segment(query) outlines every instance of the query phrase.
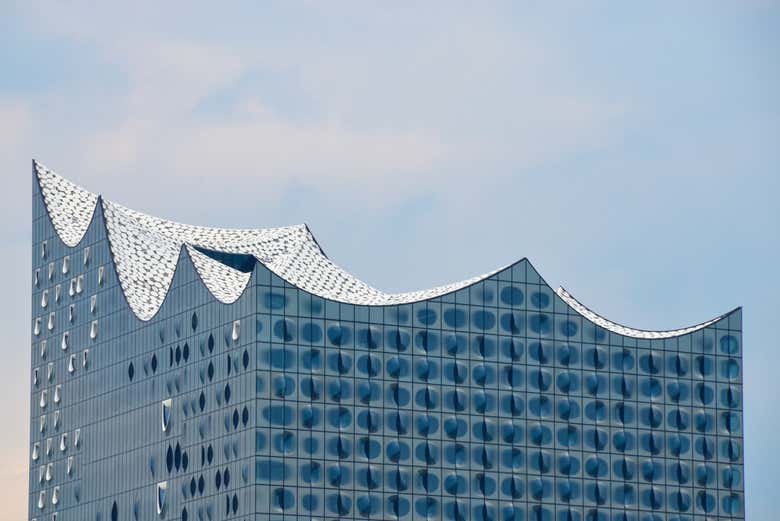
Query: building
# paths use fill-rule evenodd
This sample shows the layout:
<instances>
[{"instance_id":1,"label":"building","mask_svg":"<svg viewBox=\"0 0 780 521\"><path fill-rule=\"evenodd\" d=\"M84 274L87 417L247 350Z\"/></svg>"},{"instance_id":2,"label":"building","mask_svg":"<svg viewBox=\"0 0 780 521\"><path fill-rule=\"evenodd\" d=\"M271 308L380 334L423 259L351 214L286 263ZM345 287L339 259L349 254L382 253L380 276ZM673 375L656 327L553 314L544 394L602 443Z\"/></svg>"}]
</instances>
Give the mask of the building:
<instances>
[{"instance_id":1,"label":"building","mask_svg":"<svg viewBox=\"0 0 780 521\"><path fill-rule=\"evenodd\" d=\"M580 521L740 519L744 518L740 308L684 330L649 332L622 326L596 315L561 288L553 291L526 259L479 277L425 291L387 295L346 273L327 258L306 226L255 230L210 229L174 223L135 212L82 189L33 162L32 328L29 518L39 521L147 521L159 519L193 521L289 519L395 519Z\"/></svg>"}]
</instances>

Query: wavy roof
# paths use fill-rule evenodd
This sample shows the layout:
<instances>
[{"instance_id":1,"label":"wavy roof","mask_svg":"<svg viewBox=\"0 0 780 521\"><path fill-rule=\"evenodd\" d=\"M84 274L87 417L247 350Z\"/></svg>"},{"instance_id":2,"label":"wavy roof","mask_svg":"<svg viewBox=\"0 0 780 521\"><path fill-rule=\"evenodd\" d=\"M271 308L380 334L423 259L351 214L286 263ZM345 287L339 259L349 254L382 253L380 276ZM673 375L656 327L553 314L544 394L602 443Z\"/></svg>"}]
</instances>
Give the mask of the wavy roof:
<instances>
[{"instance_id":1,"label":"wavy roof","mask_svg":"<svg viewBox=\"0 0 780 521\"><path fill-rule=\"evenodd\" d=\"M336 265L324 254L306 225L259 229L230 229L193 226L160 219L126 208L87 191L66 180L35 160L34 166L47 210L57 234L65 244L72 247L78 244L86 232L98 203L102 205L108 237L120 283L132 310L143 321L153 317L161 305L171 283L181 249L185 248L204 283L217 299L225 303L236 301L249 281L249 274L232 268L200 252L196 248L228 253L251 255L284 280L315 295L345 303L369 305L395 305L430 299L470 285L499 271L427 290L393 294L383 292L367 284Z\"/></svg>"},{"instance_id":2,"label":"wavy roof","mask_svg":"<svg viewBox=\"0 0 780 521\"><path fill-rule=\"evenodd\" d=\"M58 175L37 161L32 162L47 211L56 233L67 246L75 247L86 234L98 204L101 205L111 251L120 284L130 307L140 320L149 320L157 313L169 290L181 252L186 252L203 282L216 299L224 303L232 303L242 294L252 274L238 269L209 256L208 251L252 256L282 279L314 295L340 302L361 305L399 305L431 299L469 286L487 278L506 267L479 276L426 290L392 294L376 289L347 272L328 259L305 224L278 228L248 229L213 228L187 225L154 217L129 209L81 188ZM560 286L556 292L573 310L600 327L622 335L638 338L669 338L689 333L708 326L726 316L722 315L696 326L666 331L649 331L630 328L605 319L581 304Z\"/></svg>"}]
</instances>

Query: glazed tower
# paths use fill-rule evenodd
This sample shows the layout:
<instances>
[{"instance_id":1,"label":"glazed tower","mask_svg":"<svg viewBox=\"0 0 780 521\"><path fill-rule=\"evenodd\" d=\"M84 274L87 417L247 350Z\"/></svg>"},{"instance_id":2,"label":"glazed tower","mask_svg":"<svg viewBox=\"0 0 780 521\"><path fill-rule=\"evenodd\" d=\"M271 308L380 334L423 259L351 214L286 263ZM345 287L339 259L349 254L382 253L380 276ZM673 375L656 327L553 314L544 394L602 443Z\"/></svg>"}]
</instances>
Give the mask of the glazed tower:
<instances>
[{"instance_id":1,"label":"glazed tower","mask_svg":"<svg viewBox=\"0 0 780 521\"><path fill-rule=\"evenodd\" d=\"M306 225L243 231L189 226L135 212L78 187L33 162L32 320L31 325L29 519L40 521L171 521L362 519L484 521L627 521L740 519L744 518L741 308L689 328L648 332L619 325L592 312L561 288L553 290L526 259L473 279L424 291L388 295L338 268L323 252Z\"/></svg>"}]
</instances>

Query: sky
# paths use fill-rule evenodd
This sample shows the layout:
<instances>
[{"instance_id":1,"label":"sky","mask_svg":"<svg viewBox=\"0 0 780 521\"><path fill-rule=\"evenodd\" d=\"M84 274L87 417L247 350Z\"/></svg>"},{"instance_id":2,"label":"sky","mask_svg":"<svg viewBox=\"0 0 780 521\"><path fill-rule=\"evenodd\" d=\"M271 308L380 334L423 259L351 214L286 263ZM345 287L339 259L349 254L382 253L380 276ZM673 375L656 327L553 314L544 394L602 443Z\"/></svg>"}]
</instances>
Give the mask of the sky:
<instances>
[{"instance_id":1,"label":"sky","mask_svg":"<svg viewBox=\"0 0 780 521\"><path fill-rule=\"evenodd\" d=\"M637 328L668 329L696 323L744 305L745 457L748 520L776 519L780 380L776 370L780 231L780 1L601 2L229 2L55 2L0 0L0 219L0 264L5 298L0 299L0 325L3 331L0 406L0 495L4 520L26 520L30 352L30 225L31 157L77 183L130 208L177 221L212 226L263 227L307 223L330 258L372 285L389 292L420 289L466 278L527 257L553 287L560 284L601 315Z\"/></svg>"}]
</instances>

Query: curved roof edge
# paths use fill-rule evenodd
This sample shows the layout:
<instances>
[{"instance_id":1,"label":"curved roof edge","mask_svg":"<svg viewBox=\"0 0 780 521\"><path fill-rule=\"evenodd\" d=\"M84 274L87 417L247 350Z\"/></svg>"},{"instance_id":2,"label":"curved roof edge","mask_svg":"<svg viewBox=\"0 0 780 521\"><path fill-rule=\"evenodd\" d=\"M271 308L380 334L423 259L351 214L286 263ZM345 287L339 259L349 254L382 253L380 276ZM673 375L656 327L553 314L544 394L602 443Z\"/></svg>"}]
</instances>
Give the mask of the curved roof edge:
<instances>
[{"instance_id":1,"label":"curved roof edge","mask_svg":"<svg viewBox=\"0 0 780 521\"><path fill-rule=\"evenodd\" d=\"M140 320L150 320L157 312L165 299L175 272L182 248L186 251L205 286L218 301L231 304L242 294L249 280L247 275L201 253L195 248L201 248L231 254L251 255L272 272L292 285L320 297L344 303L370 306L408 304L442 296L475 284L506 268L500 268L479 276L425 290L393 294L380 291L340 268L328 258L306 224L277 228L245 229L212 228L188 225L153 217L127 208L81 188L58 175L38 161L33 160L33 170L50 221L58 237L69 247L76 247L86 234L99 208L114 267L128 305Z\"/></svg>"},{"instance_id":2,"label":"curved roof edge","mask_svg":"<svg viewBox=\"0 0 780 521\"><path fill-rule=\"evenodd\" d=\"M75 247L80 243L87 231L92 221L99 199L98 195L85 190L58 175L33 158L33 171L49 218L57 234L64 244L69 247Z\"/></svg>"},{"instance_id":3,"label":"curved roof edge","mask_svg":"<svg viewBox=\"0 0 780 521\"><path fill-rule=\"evenodd\" d=\"M250 281L253 271L239 271L205 255L189 244L183 245L199 277L211 294L220 302L224 304L231 304L237 301L243 293Z\"/></svg>"},{"instance_id":4,"label":"curved roof edge","mask_svg":"<svg viewBox=\"0 0 780 521\"><path fill-rule=\"evenodd\" d=\"M200 252L199 248L227 254L239 254L253 257L270 271L293 286L319 297L347 304L374 306L410 304L443 296L476 284L527 259L523 259L476 277L424 290L392 294L374 288L333 263L326 255L306 224L277 228L243 229L212 228L188 225L162 219L131 210L83 189L61 177L34 159L33 171L50 221L58 237L69 247L75 247L81 242L99 212L115 271L128 306L140 320L147 321L155 316L167 296L182 255L186 254L201 281L216 300L229 305L239 299L250 282L252 272L241 271ZM604 318L582 304L560 286L555 293L578 314L603 329L628 337L647 339L662 339L676 337L700 330L730 315L734 310L697 325L672 330L652 331L630 328Z\"/></svg>"},{"instance_id":5,"label":"curved roof edge","mask_svg":"<svg viewBox=\"0 0 780 521\"><path fill-rule=\"evenodd\" d=\"M671 330L654 331L637 329L625 326L609 320L599 315L581 303L560 285L555 291L558 296L569 306L585 318L594 324L601 327L606 330L628 337L646 339L663 339L677 337L703 329L728 316L739 308L735 309L706 321L692 326Z\"/></svg>"}]
</instances>

